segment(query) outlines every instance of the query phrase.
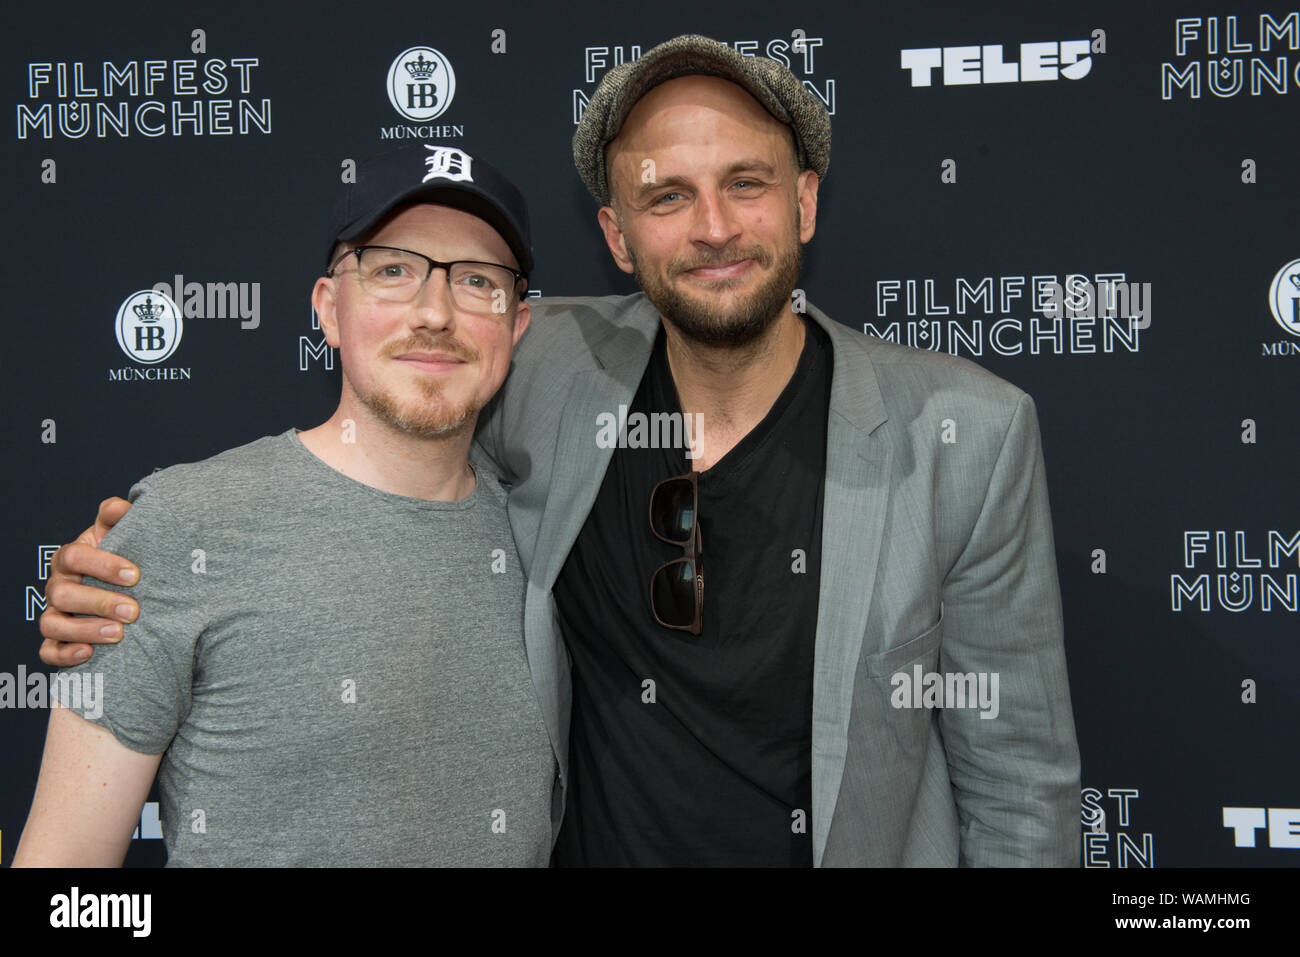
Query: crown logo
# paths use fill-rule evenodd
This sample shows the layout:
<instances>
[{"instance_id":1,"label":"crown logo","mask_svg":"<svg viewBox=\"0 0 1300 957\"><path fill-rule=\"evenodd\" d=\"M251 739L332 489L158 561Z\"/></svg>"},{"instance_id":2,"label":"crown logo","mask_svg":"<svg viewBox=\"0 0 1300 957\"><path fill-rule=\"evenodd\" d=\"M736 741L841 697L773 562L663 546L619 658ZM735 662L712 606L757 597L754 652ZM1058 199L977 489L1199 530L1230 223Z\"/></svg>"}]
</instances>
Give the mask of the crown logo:
<instances>
[{"instance_id":1,"label":"crown logo","mask_svg":"<svg viewBox=\"0 0 1300 957\"><path fill-rule=\"evenodd\" d=\"M143 323L153 323L166 316L166 308L164 304L160 303L155 306L152 302L151 297L146 297L145 302L134 305L133 310Z\"/></svg>"},{"instance_id":2,"label":"crown logo","mask_svg":"<svg viewBox=\"0 0 1300 957\"><path fill-rule=\"evenodd\" d=\"M1288 278L1293 285L1298 290L1300 290L1300 272L1296 272L1291 274Z\"/></svg>"},{"instance_id":3,"label":"crown logo","mask_svg":"<svg viewBox=\"0 0 1300 957\"><path fill-rule=\"evenodd\" d=\"M432 77L438 65L435 61L426 60L421 52L415 61L408 61L403 65L412 78L418 80L427 80Z\"/></svg>"}]
</instances>

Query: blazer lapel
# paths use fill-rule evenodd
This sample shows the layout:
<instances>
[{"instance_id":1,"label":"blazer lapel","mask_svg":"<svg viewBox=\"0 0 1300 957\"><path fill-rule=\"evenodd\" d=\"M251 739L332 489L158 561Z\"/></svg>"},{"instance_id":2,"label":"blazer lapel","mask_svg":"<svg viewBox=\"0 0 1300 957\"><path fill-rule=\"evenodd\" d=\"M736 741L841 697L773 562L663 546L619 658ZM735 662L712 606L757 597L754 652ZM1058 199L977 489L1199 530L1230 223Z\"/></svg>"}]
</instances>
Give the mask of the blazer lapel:
<instances>
[{"instance_id":1,"label":"blazer lapel","mask_svg":"<svg viewBox=\"0 0 1300 957\"><path fill-rule=\"evenodd\" d=\"M597 445L597 416L603 413L617 414L619 405L630 405L649 361L659 320L654 308L643 299L623 326L592 349L598 368L576 374L565 402L557 443L557 455L538 536L537 561L532 577L548 595L593 505L615 450Z\"/></svg>"},{"instance_id":2,"label":"blazer lapel","mask_svg":"<svg viewBox=\"0 0 1300 957\"><path fill-rule=\"evenodd\" d=\"M885 408L863 339L809 305L809 315L831 335L834 363L827 429L827 459L824 492L823 531L814 670L812 765L812 824L814 865L821 866L844 770L854 682L872 598L886 514L889 506L893 448L881 433L872 434L886 419Z\"/></svg>"},{"instance_id":3,"label":"blazer lapel","mask_svg":"<svg viewBox=\"0 0 1300 957\"><path fill-rule=\"evenodd\" d=\"M810 306L807 314L831 335L834 363L828 424L819 603L815 643L812 760L812 819L814 864L821 865L843 773L854 681L868 617L889 497L892 449L882 435L872 433L887 417L863 339ZM576 375L566 398L547 502L538 534L537 560L529 578L537 587L537 598L547 597L593 505L614 451L596 445L597 416L631 402L648 362L660 318L644 297L623 326L592 349L598 367Z\"/></svg>"},{"instance_id":4,"label":"blazer lapel","mask_svg":"<svg viewBox=\"0 0 1300 957\"><path fill-rule=\"evenodd\" d=\"M597 446L597 416L602 412L617 412L618 404L630 404L650 357L659 316L646 302L634 307L628 322L591 349L597 367L575 374L563 406L553 466L528 581L525 611L525 638L530 668L544 705L562 779L567 785L571 691L566 649L554 621L552 588L593 504L614 451ZM552 812L557 835L563 814L562 792L557 792Z\"/></svg>"}]
</instances>

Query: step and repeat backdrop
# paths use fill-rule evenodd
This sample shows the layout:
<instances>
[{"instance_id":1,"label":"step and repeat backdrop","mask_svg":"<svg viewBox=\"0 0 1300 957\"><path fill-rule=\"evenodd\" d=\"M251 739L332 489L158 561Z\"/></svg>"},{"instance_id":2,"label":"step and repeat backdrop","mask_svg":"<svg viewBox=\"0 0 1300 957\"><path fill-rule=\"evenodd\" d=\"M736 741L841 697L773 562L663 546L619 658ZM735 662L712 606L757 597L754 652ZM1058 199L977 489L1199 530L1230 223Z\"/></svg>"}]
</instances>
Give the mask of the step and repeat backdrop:
<instances>
[{"instance_id":1,"label":"step and repeat backdrop","mask_svg":"<svg viewBox=\"0 0 1300 957\"><path fill-rule=\"evenodd\" d=\"M877 9L845 1L701 3L576 1L526 6L314 3L308 15L263 4L149 9L109 2L67 17L30 4L9 12L0 71L4 146L5 532L0 548L0 781L0 864L11 861L33 794L49 710L49 670L39 663L37 626L52 552L91 523L98 502L154 470L327 418L339 393L339 370L309 307L334 195L361 157L407 143L450 144L490 159L520 185L532 207L540 295L595 295L633 291L609 258L569 153L572 132L604 71L679 33L697 32L787 65L832 113L832 158L800 289L844 325L911 346L965 356L1032 393L1039 407L1055 526L1073 701L1082 756L1079 839L1086 868L1300 865L1300 584L1297 411L1300 406L1300 11L1275 4L998 4L982 10L930 1ZM147 805L127 863L163 862L156 803Z\"/></svg>"}]
</instances>

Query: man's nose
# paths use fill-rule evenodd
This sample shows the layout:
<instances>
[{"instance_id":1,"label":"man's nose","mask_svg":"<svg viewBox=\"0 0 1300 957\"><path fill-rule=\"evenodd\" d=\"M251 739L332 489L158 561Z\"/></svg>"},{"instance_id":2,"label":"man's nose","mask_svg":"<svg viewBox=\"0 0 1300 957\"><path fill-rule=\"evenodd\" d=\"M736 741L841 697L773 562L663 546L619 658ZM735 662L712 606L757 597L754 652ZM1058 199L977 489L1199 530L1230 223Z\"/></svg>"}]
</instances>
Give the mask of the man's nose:
<instances>
[{"instance_id":1,"label":"man's nose","mask_svg":"<svg viewBox=\"0 0 1300 957\"><path fill-rule=\"evenodd\" d=\"M454 303L448 279L447 271L441 267L434 267L412 304L411 325L437 330L445 328L454 322Z\"/></svg>"},{"instance_id":2,"label":"man's nose","mask_svg":"<svg viewBox=\"0 0 1300 957\"><path fill-rule=\"evenodd\" d=\"M741 230L734 211L721 193L711 190L705 190L700 193L696 202L693 238L714 246L724 246L738 236Z\"/></svg>"}]
</instances>

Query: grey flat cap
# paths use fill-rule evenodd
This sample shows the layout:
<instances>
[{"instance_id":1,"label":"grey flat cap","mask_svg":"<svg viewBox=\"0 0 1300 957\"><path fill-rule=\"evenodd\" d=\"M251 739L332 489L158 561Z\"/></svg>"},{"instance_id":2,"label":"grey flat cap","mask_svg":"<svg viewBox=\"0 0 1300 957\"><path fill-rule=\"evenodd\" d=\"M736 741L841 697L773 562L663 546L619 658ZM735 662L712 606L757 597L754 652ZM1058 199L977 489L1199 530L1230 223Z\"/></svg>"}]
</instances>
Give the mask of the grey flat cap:
<instances>
[{"instance_id":1,"label":"grey flat cap","mask_svg":"<svg viewBox=\"0 0 1300 957\"><path fill-rule=\"evenodd\" d=\"M713 75L736 83L748 91L774 118L793 129L798 161L802 169L811 169L824 179L829 165L831 131L829 116L820 100L808 91L788 68L769 58L745 56L723 44L700 35L682 35L656 46L635 61L618 65L607 72L591 97L573 139L574 162L583 181L597 202L607 206L610 199L604 149L618 134L629 112L640 98L657 85L683 75Z\"/></svg>"}]
</instances>

